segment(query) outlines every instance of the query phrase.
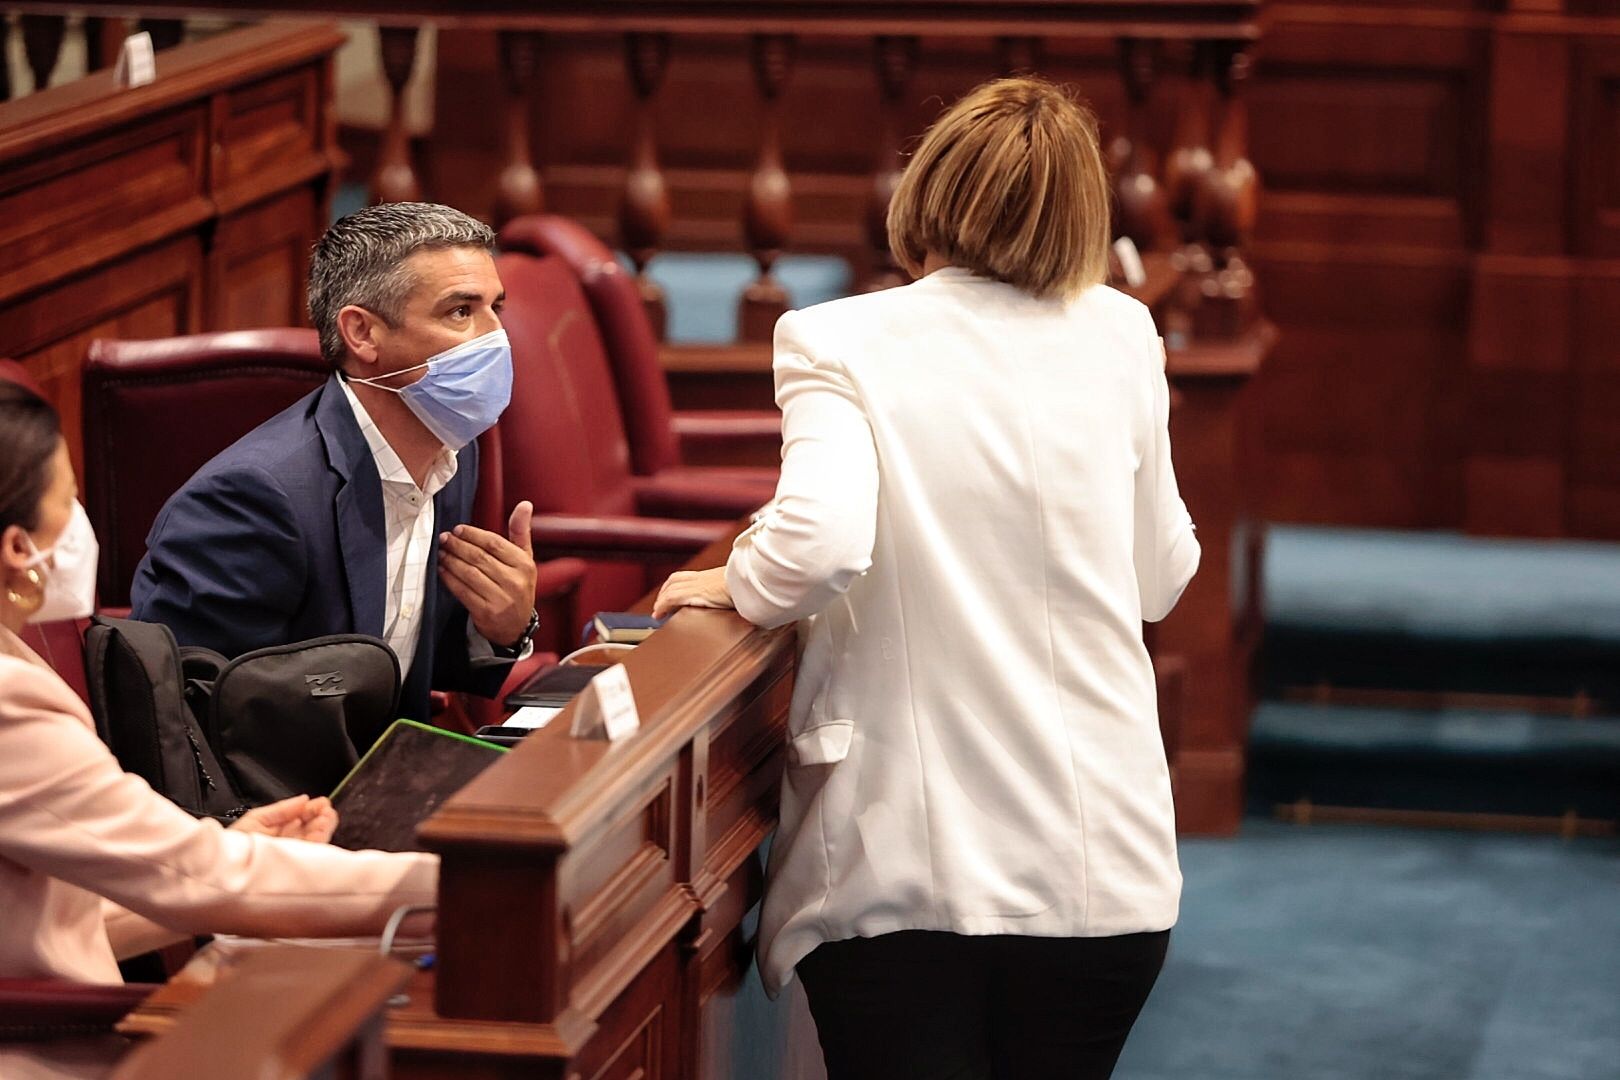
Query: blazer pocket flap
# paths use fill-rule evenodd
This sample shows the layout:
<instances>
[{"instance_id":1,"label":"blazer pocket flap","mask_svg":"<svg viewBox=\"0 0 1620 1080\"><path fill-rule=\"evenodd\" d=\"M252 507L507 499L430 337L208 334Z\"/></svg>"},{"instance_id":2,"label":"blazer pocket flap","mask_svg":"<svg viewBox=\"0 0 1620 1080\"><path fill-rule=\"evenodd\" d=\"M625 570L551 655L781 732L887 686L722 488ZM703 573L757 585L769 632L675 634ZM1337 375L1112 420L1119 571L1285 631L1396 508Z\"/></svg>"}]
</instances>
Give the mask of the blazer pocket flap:
<instances>
[{"instance_id":1,"label":"blazer pocket flap","mask_svg":"<svg viewBox=\"0 0 1620 1080\"><path fill-rule=\"evenodd\" d=\"M838 720L821 723L792 737L790 741L789 758L790 764L799 766L834 764L844 759L848 754L852 739L854 725L852 721Z\"/></svg>"}]
</instances>

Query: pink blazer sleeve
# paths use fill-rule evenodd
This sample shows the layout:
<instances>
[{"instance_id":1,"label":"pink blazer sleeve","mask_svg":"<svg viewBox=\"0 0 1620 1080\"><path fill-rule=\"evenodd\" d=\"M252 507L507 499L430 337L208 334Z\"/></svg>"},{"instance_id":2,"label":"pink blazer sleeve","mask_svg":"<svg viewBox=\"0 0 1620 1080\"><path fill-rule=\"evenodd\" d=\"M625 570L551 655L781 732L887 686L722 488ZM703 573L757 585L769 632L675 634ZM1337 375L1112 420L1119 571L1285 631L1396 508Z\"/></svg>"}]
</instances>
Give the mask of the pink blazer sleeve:
<instances>
[{"instance_id":1,"label":"pink blazer sleeve","mask_svg":"<svg viewBox=\"0 0 1620 1080\"><path fill-rule=\"evenodd\" d=\"M233 832L212 821L194 819L122 768L94 733L81 702L52 671L24 662L0 657L0 857L98 894L136 915L183 934L215 932L254 936L332 936L378 932L392 910L401 904L434 902L438 859L428 855L346 851L325 845ZM109 909L112 928L138 926Z\"/></svg>"}]
</instances>

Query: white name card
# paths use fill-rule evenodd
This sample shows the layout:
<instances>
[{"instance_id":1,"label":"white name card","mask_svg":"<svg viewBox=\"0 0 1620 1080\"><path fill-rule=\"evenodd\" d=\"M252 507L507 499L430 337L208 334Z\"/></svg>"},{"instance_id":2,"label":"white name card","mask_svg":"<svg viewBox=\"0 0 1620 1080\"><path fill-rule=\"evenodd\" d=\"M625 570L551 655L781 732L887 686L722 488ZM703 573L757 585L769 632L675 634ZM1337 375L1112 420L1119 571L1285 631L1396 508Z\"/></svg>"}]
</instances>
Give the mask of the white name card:
<instances>
[{"instance_id":1,"label":"white name card","mask_svg":"<svg viewBox=\"0 0 1620 1080\"><path fill-rule=\"evenodd\" d=\"M597 674L576 700L571 734L575 737L616 741L639 730L639 716L627 673L623 665L616 664Z\"/></svg>"},{"instance_id":2,"label":"white name card","mask_svg":"<svg viewBox=\"0 0 1620 1080\"><path fill-rule=\"evenodd\" d=\"M143 31L131 35L125 39L115 66L114 76L115 84L121 88L132 88L146 85L155 81L155 62L153 42L149 32Z\"/></svg>"}]
</instances>

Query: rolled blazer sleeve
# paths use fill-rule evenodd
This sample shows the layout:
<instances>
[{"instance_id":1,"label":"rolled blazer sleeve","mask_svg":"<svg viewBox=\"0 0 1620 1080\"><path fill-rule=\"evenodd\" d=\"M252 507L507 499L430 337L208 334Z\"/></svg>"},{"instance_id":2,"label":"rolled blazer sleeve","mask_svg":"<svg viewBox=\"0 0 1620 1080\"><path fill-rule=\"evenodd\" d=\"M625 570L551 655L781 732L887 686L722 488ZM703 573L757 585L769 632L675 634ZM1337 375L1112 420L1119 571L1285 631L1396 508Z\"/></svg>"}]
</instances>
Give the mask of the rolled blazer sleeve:
<instances>
[{"instance_id":1,"label":"rolled blazer sleeve","mask_svg":"<svg viewBox=\"0 0 1620 1080\"><path fill-rule=\"evenodd\" d=\"M738 612L755 625L773 627L813 615L847 591L854 579L870 566L877 520L878 464L870 423L850 377L835 358L819 353L806 338L799 315L790 312L778 322L775 335L776 400L783 413L783 464L775 498L735 544L726 569L726 583Z\"/></svg>"},{"instance_id":2,"label":"rolled blazer sleeve","mask_svg":"<svg viewBox=\"0 0 1620 1080\"><path fill-rule=\"evenodd\" d=\"M1146 377L1150 385L1149 429L1136 477L1135 500L1134 560L1143 619L1150 621L1162 620L1173 608L1199 565L1200 551L1192 520L1180 495L1172 463L1169 433L1169 390L1165 369L1165 352L1150 318L1144 314L1147 356Z\"/></svg>"},{"instance_id":3,"label":"rolled blazer sleeve","mask_svg":"<svg viewBox=\"0 0 1620 1080\"><path fill-rule=\"evenodd\" d=\"M325 936L376 933L398 905L433 903L437 879L437 857L410 853L351 852L325 845L225 830L212 820L195 820L130 773L125 773L86 723L70 713L72 692L49 671L14 663L6 664L4 693L0 693L0 857L100 895L119 907L103 905L115 951L126 951L152 936L151 923L183 933L217 932L254 936Z\"/></svg>"}]
</instances>

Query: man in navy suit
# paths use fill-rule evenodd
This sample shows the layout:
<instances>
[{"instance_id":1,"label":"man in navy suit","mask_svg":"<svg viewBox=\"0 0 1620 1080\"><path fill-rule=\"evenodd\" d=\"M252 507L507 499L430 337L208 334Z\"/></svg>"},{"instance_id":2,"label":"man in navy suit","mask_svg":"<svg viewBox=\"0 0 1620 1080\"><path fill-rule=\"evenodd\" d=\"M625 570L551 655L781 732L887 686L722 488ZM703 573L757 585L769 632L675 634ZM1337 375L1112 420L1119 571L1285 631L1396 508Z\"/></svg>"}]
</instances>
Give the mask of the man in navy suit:
<instances>
[{"instance_id":1,"label":"man in navy suit","mask_svg":"<svg viewBox=\"0 0 1620 1080\"><path fill-rule=\"evenodd\" d=\"M529 503L520 503L511 516L506 537L468 525L477 481L477 435L494 423L510 396L511 358L499 317L505 295L491 257L494 236L484 224L448 207L407 203L372 206L335 222L314 248L309 275L309 310L334 375L322 387L256 429L204 466L167 503L154 524L132 587L133 617L170 626L180 643L210 647L228 656L334 633L366 633L385 639L400 658L403 685L399 712L409 718L426 719L431 688L496 695L513 661L527 654L536 625Z\"/></svg>"}]
</instances>

